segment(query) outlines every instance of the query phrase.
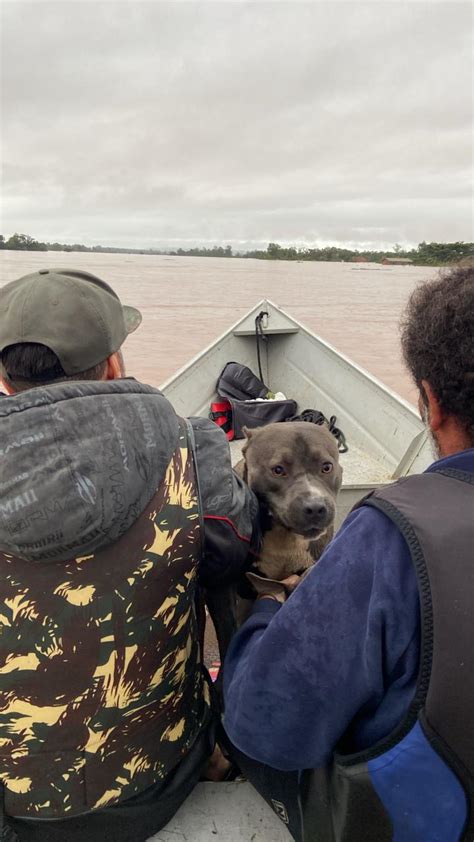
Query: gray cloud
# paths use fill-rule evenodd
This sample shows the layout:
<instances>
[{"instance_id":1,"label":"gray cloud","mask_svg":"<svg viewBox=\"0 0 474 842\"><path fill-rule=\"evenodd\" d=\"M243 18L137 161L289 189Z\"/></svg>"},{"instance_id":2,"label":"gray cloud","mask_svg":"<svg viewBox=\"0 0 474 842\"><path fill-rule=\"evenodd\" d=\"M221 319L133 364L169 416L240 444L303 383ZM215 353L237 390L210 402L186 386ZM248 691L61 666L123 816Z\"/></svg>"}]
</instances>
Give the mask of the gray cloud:
<instances>
[{"instance_id":1,"label":"gray cloud","mask_svg":"<svg viewBox=\"0 0 474 842\"><path fill-rule=\"evenodd\" d=\"M471 148L472 138L470 4L453 2L304 3L294 2L41 2L2 2L2 203L4 232L26 231L41 239L155 247L200 242L230 242L241 247L273 240L306 243L335 242L385 247L395 242L471 239Z\"/></svg>"}]
</instances>

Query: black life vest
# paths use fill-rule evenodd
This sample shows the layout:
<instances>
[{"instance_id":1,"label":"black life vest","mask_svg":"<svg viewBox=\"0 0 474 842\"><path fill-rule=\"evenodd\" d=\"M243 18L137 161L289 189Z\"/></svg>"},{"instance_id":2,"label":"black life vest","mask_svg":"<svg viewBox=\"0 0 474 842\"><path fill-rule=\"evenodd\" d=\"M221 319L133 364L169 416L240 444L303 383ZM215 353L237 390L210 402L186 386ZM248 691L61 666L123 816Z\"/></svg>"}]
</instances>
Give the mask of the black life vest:
<instances>
[{"instance_id":1,"label":"black life vest","mask_svg":"<svg viewBox=\"0 0 474 842\"><path fill-rule=\"evenodd\" d=\"M349 756L336 753L329 768L315 770L303 774L301 800L305 842L470 842L474 839L473 801L474 749L474 637L473 614L474 580L474 477L466 471L439 469L404 479L385 489L377 491L362 502L380 510L393 521L407 542L417 575L421 610L421 653L417 689L407 715L394 731L370 749Z\"/></svg>"}]
</instances>

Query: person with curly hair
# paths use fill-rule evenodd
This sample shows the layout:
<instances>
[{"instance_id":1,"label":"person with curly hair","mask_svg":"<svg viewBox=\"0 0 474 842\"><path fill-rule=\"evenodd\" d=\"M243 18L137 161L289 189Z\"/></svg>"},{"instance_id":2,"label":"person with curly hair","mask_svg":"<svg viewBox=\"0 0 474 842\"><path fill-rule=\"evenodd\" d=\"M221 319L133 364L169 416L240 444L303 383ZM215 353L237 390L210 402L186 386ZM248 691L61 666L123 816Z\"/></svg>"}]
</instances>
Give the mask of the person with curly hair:
<instances>
[{"instance_id":1,"label":"person with curly hair","mask_svg":"<svg viewBox=\"0 0 474 842\"><path fill-rule=\"evenodd\" d=\"M474 837L472 786L474 767L473 557L474 537L474 268L458 267L415 289L401 324L402 353L419 391L419 409L434 442L436 461L422 474L409 476L368 496L349 516L317 564L287 599L270 594L258 597L252 614L233 640L225 664L226 730L241 769L284 821L294 839L315 842L470 842Z\"/></svg>"},{"instance_id":2,"label":"person with curly hair","mask_svg":"<svg viewBox=\"0 0 474 842\"><path fill-rule=\"evenodd\" d=\"M474 446L474 269L470 267L460 267L454 271L430 283L417 287L411 297L402 322L402 350L406 364L419 390L420 396L419 408L423 419L428 425L434 439L436 454L441 456L446 448L445 433L449 436L449 447L461 450ZM440 441L438 433L440 420L444 421ZM430 411L433 417L429 420Z\"/></svg>"}]
</instances>

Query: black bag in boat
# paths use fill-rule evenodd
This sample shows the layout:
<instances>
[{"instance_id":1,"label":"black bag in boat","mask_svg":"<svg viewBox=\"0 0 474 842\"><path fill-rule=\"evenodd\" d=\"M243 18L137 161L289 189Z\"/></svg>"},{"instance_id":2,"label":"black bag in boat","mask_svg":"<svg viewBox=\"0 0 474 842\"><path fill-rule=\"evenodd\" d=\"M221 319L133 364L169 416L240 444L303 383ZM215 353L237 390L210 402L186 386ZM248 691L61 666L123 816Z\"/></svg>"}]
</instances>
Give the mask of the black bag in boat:
<instances>
[{"instance_id":1,"label":"black bag in boat","mask_svg":"<svg viewBox=\"0 0 474 842\"><path fill-rule=\"evenodd\" d=\"M264 426L271 423L284 421L296 412L297 408L296 402L292 400L273 400L246 401L242 401L230 400L232 411L232 426L234 433L234 438L238 439L246 437L242 427L252 428Z\"/></svg>"},{"instance_id":2,"label":"black bag in boat","mask_svg":"<svg viewBox=\"0 0 474 842\"><path fill-rule=\"evenodd\" d=\"M260 398L265 398L270 390L247 366L234 362L228 362L222 372L218 379L216 388L217 394L228 399L245 400Z\"/></svg>"},{"instance_id":3,"label":"black bag in boat","mask_svg":"<svg viewBox=\"0 0 474 842\"><path fill-rule=\"evenodd\" d=\"M219 396L228 400L231 408L231 431L226 433L229 439L240 439L245 437L243 426L253 428L276 422L284 421L297 412L297 403L292 400L278 400L266 399L267 395L271 394L268 388L248 367L235 362L228 362L218 380L216 389Z\"/></svg>"}]
</instances>

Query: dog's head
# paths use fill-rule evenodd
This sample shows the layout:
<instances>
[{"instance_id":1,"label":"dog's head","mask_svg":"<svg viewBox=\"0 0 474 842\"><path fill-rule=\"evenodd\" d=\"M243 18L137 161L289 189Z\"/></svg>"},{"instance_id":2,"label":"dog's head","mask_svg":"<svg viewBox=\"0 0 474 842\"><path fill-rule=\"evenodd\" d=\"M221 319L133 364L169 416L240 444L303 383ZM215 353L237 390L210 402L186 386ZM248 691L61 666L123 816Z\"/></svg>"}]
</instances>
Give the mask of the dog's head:
<instances>
[{"instance_id":1,"label":"dog's head","mask_svg":"<svg viewBox=\"0 0 474 842\"><path fill-rule=\"evenodd\" d=\"M264 427L245 431L247 439L242 451L245 459L245 479L258 498L267 508L271 516L286 528L309 539L315 539L332 524L335 514L335 500L342 481L342 469L340 465L337 441L326 428L306 422L268 424Z\"/></svg>"}]
</instances>

